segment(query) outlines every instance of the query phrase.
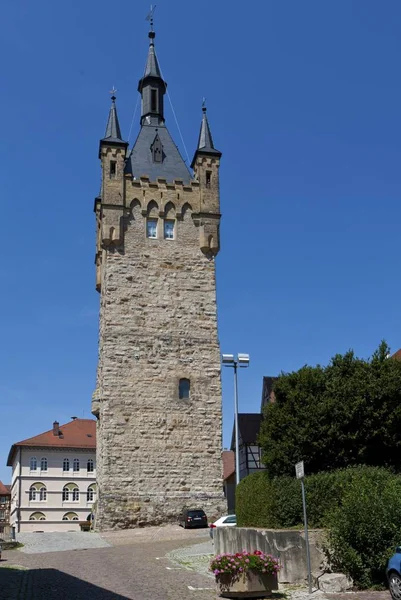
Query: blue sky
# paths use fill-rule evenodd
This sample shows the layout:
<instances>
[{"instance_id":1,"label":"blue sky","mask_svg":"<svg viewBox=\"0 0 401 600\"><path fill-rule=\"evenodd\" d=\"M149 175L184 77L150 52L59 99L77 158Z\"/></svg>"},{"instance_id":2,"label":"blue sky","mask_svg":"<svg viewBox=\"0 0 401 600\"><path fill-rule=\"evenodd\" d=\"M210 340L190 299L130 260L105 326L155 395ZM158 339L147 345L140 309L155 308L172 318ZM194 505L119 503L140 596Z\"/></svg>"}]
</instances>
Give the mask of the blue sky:
<instances>
[{"instance_id":1,"label":"blue sky","mask_svg":"<svg viewBox=\"0 0 401 600\"><path fill-rule=\"evenodd\" d=\"M263 375L273 375L309 364L327 363L332 355L353 348L359 356L369 357L384 337L395 352L401 345L400 317L401 127L400 35L401 5L398 0L338 0L334 2L286 0L255 0L251 3L177 0L159 0L155 14L157 51L190 158L194 150L200 124L202 96L206 96L209 118L216 146L223 152L221 172L221 251L217 260L219 331L222 352L250 352L251 367L240 372L240 411L254 412L259 410ZM66 423L72 415L89 417L97 360L98 296L94 289L95 228L92 209L99 187L98 140L104 133L110 101L108 91L114 84L118 89L118 109L124 136L128 136L147 50L147 2L92 0L68 2L20 0L3 4L0 47L3 58L1 109L0 175L3 259L1 263L0 329L3 342L0 349L0 479L8 481L10 474L5 464L10 444L50 428L54 418ZM229 445L232 422L232 369L223 372L224 444ZM169 106L166 121L177 144L183 148ZM138 128L138 112L129 141L134 141Z\"/></svg>"}]
</instances>

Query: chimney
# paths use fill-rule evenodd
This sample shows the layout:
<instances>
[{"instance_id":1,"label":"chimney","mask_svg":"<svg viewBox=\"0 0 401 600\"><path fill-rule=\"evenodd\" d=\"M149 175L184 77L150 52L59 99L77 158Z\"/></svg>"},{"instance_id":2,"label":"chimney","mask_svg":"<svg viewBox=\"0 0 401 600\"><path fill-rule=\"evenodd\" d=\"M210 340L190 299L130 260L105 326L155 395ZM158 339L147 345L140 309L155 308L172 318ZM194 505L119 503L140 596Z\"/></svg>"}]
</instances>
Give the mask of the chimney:
<instances>
[{"instance_id":1,"label":"chimney","mask_svg":"<svg viewBox=\"0 0 401 600\"><path fill-rule=\"evenodd\" d=\"M53 427L53 435L55 436L59 436L60 432L59 427L59 422L55 421L54 420Z\"/></svg>"}]
</instances>

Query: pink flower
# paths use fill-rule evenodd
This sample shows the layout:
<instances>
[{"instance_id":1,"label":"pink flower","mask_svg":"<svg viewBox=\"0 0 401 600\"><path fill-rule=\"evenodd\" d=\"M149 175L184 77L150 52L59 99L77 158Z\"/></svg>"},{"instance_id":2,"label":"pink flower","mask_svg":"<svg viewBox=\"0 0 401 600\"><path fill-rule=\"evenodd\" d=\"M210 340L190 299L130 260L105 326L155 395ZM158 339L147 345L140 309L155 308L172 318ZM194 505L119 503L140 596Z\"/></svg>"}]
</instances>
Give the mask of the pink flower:
<instances>
[{"instance_id":1,"label":"pink flower","mask_svg":"<svg viewBox=\"0 0 401 600\"><path fill-rule=\"evenodd\" d=\"M249 559L245 559L245 563L249 563L250 562Z\"/></svg>"}]
</instances>

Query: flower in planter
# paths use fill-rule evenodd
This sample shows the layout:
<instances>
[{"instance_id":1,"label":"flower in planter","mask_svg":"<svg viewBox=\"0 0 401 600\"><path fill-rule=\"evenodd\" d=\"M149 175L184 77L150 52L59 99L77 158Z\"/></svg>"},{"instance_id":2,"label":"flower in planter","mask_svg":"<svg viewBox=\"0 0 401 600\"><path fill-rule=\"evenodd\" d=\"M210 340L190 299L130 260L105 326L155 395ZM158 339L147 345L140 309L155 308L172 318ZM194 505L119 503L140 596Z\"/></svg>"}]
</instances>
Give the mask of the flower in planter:
<instances>
[{"instance_id":1,"label":"flower in planter","mask_svg":"<svg viewBox=\"0 0 401 600\"><path fill-rule=\"evenodd\" d=\"M278 559L269 554L265 554L259 550L255 550L252 554L244 550L235 554L225 553L216 556L211 560L210 569L218 579L222 575L233 575L245 573L249 571L257 571L269 575L273 575L277 574L281 567L280 567Z\"/></svg>"}]
</instances>

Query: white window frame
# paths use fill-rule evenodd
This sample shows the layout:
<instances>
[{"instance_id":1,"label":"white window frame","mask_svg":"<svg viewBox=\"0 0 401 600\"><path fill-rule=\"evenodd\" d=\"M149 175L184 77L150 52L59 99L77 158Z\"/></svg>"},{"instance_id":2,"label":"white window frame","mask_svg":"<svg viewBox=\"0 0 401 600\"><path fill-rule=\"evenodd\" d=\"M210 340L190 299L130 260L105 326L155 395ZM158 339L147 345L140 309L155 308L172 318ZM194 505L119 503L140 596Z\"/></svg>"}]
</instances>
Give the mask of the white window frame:
<instances>
[{"instance_id":1,"label":"white window frame","mask_svg":"<svg viewBox=\"0 0 401 600\"><path fill-rule=\"evenodd\" d=\"M171 241L175 239L175 227L176 227L174 219L166 219L164 220L164 224L163 231L164 239L169 240ZM168 224L172 224L172 237L168 237L166 234L166 225Z\"/></svg>"},{"instance_id":2,"label":"white window frame","mask_svg":"<svg viewBox=\"0 0 401 600\"><path fill-rule=\"evenodd\" d=\"M158 218L148 217L146 221L146 237L149 239L157 239L158 237L158 223L159 219ZM150 224L151 223L155 223L156 227L155 228L155 235L153 236L149 235L149 231L148 227Z\"/></svg>"},{"instance_id":3,"label":"white window frame","mask_svg":"<svg viewBox=\"0 0 401 600\"><path fill-rule=\"evenodd\" d=\"M46 472L47 472L48 468L48 461L46 457L42 457L41 459L40 466L40 470Z\"/></svg>"},{"instance_id":4,"label":"white window frame","mask_svg":"<svg viewBox=\"0 0 401 600\"><path fill-rule=\"evenodd\" d=\"M37 471L37 460L36 456L30 458L30 472Z\"/></svg>"}]
</instances>

